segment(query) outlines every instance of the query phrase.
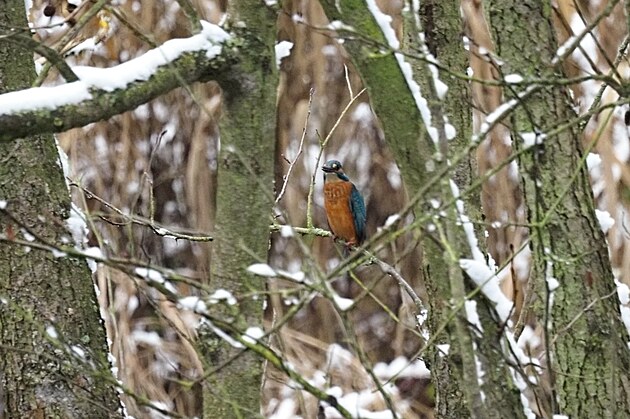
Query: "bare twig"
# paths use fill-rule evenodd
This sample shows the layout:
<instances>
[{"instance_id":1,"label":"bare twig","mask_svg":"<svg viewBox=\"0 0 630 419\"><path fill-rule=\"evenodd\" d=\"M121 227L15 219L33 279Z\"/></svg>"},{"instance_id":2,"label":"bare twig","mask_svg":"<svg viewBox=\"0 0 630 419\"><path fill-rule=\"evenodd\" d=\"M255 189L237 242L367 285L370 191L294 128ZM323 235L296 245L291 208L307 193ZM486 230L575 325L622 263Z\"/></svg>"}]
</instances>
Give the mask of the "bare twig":
<instances>
[{"instance_id":1,"label":"bare twig","mask_svg":"<svg viewBox=\"0 0 630 419\"><path fill-rule=\"evenodd\" d=\"M14 32L13 32L0 35L0 40L4 40L13 43L26 49L29 49L47 59L50 64L55 66L63 78L68 82L73 82L79 80L77 76L67 63L64 60L62 56L53 49L48 47L42 43L37 41L30 36Z\"/></svg>"},{"instance_id":2,"label":"bare twig","mask_svg":"<svg viewBox=\"0 0 630 419\"><path fill-rule=\"evenodd\" d=\"M176 0L184 12L189 21L191 25L192 33L197 33L201 32L202 28L199 15L190 0Z\"/></svg>"},{"instance_id":3,"label":"bare twig","mask_svg":"<svg viewBox=\"0 0 630 419\"><path fill-rule=\"evenodd\" d=\"M405 279L400 274L393 266L388 264L374 255L367 251L363 252L370 257L370 260L377 264L384 273L389 275L397 281L400 286L404 289L414 302L415 305L418 312L419 313L425 310L424 305L418 295Z\"/></svg>"},{"instance_id":4,"label":"bare twig","mask_svg":"<svg viewBox=\"0 0 630 419\"><path fill-rule=\"evenodd\" d=\"M110 209L125 220L124 224L131 223L150 228L156 234L163 237L170 237L176 239L180 239L197 242L206 242L213 241L213 236L202 234L197 234L193 235L184 233L180 231L176 231L171 228L155 222L153 219L149 219L136 215L127 214L109 202L89 190L83 186L70 179L69 180L69 186L78 188L84 192L89 199L94 199L105 206ZM114 225L119 225L124 223L117 223L103 216L99 216L102 220Z\"/></svg>"},{"instance_id":5,"label":"bare twig","mask_svg":"<svg viewBox=\"0 0 630 419\"><path fill-rule=\"evenodd\" d=\"M289 167L285 176L283 184L280 192L277 197L275 201L275 205L281 200L286 190L287 185L292 171L297 161L301 155L303 151L303 146L306 135L307 129L312 107L312 102L314 93L314 89L312 87L309 91L309 96L308 107L303 129L297 153L293 161L289 162Z\"/></svg>"}]
</instances>

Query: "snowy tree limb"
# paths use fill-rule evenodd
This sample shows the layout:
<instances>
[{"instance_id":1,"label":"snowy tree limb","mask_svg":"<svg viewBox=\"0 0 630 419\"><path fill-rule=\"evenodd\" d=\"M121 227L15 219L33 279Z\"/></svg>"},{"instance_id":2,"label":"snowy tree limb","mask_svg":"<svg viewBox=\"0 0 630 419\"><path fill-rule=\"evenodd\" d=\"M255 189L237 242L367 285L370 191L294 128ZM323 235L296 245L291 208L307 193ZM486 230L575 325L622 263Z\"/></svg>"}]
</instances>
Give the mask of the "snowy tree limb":
<instances>
[{"instance_id":1,"label":"snowy tree limb","mask_svg":"<svg viewBox=\"0 0 630 419\"><path fill-rule=\"evenodd\" d=\"M136 59L109 69L78 67L72 68L81 80L53 87L40 87L0 95L0 142L42 133L61 132L110 118L115 115L131 110L176 88L193 82L220 79L229 72L225 70L236 61L236 42L216 26L204 22L204 32L189 38L172 40Z\"/></svg>"}]
</instances>

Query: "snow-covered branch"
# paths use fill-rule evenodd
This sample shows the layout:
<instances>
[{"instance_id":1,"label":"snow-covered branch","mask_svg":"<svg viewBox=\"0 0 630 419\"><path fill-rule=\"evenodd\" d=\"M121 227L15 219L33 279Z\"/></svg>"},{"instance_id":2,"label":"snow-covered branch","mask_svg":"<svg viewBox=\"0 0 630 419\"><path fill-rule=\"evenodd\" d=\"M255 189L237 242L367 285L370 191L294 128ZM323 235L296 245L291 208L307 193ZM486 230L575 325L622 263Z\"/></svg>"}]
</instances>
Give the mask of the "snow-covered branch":
<instances>
[{"instance_id":1,"label":"snow-covered branch","mask_svg":"<svg viewBox=\"0 0 630 419\"><path fill-rule=\"evenodd\" d=\"M101 68L78 66L71 68L80 80L51 87L38 87L7 93L0 96L0 140L8 140L46 132L61 132L105 119L132 109L182 85L194 82L220 78L222 70L232 61L233 48L223 48L230 40L230 36L218 26L202 21L203 30L199 34L186 38L169 40L159 47L151 50L139 57L111 68Z\"/></svg>"}]
</instances>

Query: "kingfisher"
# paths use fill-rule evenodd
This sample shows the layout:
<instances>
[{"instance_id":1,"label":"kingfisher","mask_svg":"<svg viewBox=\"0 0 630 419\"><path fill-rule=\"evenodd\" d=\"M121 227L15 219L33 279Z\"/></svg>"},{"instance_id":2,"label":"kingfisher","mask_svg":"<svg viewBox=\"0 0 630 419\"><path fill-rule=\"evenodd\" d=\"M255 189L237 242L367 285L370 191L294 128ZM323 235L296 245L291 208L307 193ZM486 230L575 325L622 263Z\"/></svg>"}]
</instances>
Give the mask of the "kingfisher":
<instances>
[{"instance_id":1,"label":"kingfisher","mask_svg":"<svg viewBox=\"0 0 630 419\"><path fill-rule=\"evenodd\" d=\"M324 204L329 226L335 238L339 238L345 241L348 248L360 245L366 239L366 211L363 197L355 186L344 172L341 163L336 160L329 160L323 165L322 169L324 173Z\"/></svg>"}]
</instances>

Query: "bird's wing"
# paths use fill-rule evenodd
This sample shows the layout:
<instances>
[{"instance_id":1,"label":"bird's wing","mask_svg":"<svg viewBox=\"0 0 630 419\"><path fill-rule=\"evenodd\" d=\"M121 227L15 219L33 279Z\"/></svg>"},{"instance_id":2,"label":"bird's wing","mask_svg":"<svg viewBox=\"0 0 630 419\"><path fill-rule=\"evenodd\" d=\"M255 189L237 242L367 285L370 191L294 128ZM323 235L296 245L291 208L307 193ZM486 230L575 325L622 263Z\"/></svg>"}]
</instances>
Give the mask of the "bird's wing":
<instances>
[{"instance_id":1,"label":"bird's wing","mask_svg":"<svg viewBox=\"0 0 630 419\"><path fill-rule=\"evenodd\" d=\"M350 201L350 207L354 221L356 232L357 238L360 244L365 238L366 234L366 210L363 198L357 189L353 184L352 187Z\"/></svg>"}]
</instances>

